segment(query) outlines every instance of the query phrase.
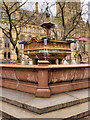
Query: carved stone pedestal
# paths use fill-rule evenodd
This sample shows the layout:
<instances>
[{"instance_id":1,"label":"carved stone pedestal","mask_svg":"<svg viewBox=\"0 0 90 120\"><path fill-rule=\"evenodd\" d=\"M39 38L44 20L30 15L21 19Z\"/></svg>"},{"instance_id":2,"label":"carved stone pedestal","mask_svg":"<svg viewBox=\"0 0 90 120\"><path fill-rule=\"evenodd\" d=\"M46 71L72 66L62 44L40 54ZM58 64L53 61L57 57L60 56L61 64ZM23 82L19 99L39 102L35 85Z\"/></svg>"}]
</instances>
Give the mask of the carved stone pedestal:
<instances>
[{"instance_id":1,"label":"carved stone pedestal","mask_svg":"<svg viewBox=\"0 0 90 120\"><path fill-rule=\"evenodd\" d=\"M45 89L47 88L37 88L36 95L36 97L46 97L44 98L49 97L50 97L50 89L49 88Z\"/></svg>"},{"instance_id":2,"label":"carved stone pedestal","mask_svg":"<svg viewBox=\"0 0 90 120\"><path fill-rule=\"evenodd\" d=\"M48 84L48 69L45 68L41 69L43 68L40 69L39 67L38 74L38 86L36 92L36 96L39 97L50 97L50 90ZM43 60L41 62L39 59L38 64L39 62L39 66L44 66L49 64L49 61L44 60L46 61Z\"/></svg>"}]
</instances>

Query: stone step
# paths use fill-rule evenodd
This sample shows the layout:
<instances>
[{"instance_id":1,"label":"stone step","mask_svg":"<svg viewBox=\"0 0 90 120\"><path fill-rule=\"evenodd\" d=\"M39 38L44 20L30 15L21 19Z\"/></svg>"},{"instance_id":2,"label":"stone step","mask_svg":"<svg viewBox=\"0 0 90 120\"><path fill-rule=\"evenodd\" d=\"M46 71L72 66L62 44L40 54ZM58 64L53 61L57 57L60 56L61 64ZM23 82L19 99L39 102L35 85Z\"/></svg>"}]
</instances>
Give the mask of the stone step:
<instances>
[{"instance_id":1,"label":"stone step","mask_svg":"<svg viewBox=\"0 0 90 120\"><path fill-rule=\"evenodd\" d=\"M53 118L57 119L55 118L67 119L71 120L71 118L75 118L74 119L76 118L76 120L79 118L82 118L89 115L90 113L90 111L88 109L88 102L80 104L65 108L55 111L54 111L47 113L42 114L38 114L22 108L12 105L8 103L2 102L3 106L2 104L2 109L0 106L0 112L1 110L4 118L8 118L10 120L14 118L14 120L17 118L17 119L18 120L18 119L23 120L23 118L39 118L39 120L43 118Z\"/></svg>"},{"instance_id":2,"label":"stone step","mask_svg":"<svg viewBox=\"0 0 90 120\"><path fill-rule=\"evenodd\" d=\"M2 112L0 110L0 120L2 120ZM0 107L2 107L2 103L0 103L1 104Z\"/></svg>"},{"instance_id":3,"label":"stone step","mask_svg":"<svg viewBox=\"0 0 90 120\"><path fill-rule=\"evenodd\" d=\"M22 92L18 91L5 88L0 88L0 90L3 92L0 92L0 97L4 103L5 102L6 102L13 105L23 108L28 110L39 114L43 114L49 112L57 110L68 107L78 104L80 104L88 101L88 89L84 89L75 91L62 93L54 95L53 95L49 98L38 98L36 97L32 94Z\"/></svg>"},{"instance_id":4,"label":"stone step","mask_svg":"<svg viewBox=\"0 0 90 120\"><path fill-rule=\"evenodd\" d=\"M2 116L0 114L0 120L2 120Z\"/></svg>"},{"instance_id":5,"label":"stone step","mask_svg":"<svg viewBox=\"0 0 90 120\"><path fill-rule=\"evenodd\" d=\"M2 116L0 116L0 120L2 120Z\"/></svg>"}]
</instances>

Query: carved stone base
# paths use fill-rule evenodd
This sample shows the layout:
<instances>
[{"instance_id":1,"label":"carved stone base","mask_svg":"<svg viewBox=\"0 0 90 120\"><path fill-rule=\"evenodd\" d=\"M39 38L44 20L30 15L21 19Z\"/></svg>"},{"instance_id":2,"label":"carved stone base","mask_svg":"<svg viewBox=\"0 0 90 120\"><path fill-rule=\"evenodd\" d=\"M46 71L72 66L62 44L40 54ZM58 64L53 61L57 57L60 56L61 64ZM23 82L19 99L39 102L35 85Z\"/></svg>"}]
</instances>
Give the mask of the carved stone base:
<instances>
[{"instance_id":1,"label":"carved stone base","mask_svg":"<svg viewBox=\"0 0 90 120\"><path fill-rule=\"evenodd\" d=\"M40 89L40 88L36 90L36 95L34 96L39 97L50 97L50 89Z\"/></svg>"}]
</instances>

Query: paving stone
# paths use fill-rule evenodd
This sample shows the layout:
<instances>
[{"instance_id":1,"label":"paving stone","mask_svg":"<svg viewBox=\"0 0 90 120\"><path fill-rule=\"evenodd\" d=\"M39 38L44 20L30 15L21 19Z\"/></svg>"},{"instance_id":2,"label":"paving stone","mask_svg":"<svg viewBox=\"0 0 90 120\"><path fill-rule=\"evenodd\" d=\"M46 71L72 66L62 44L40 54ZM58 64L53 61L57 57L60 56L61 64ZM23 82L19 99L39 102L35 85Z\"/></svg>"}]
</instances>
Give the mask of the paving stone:
<instances>
[{"instance_id":1,"label":"paving stone","mask_svg":"<svg viewBox=\"0 0 90 120\"><path fill-rule=\"evenodd\" d=\"M78 90L78 92L74 91L68 92L66 92L67 94L72 96L78 99L85 98L89 97L89 93L90 89L81 89L83 90Z\"/></svg>"},{"instance_id":2,"label":"paving stone","mask_svg":"<svg viewBox=\"0 0 90 120\"><path fill-rule=\"evenodd\" d=\"M2 112L0 112L0 120L2 120ZM2 104L1 102L1 106L2 108Z\"/></svg>"},{"instance_id":3,"label":"paving stone","mask_svg":"<svg viewBox=\"0 0 90 120\"><path fill-rule=\"evenodd\" d=\"M0 116L0 120L2 120L2 116Z\"/></svg>"}]
</instances>

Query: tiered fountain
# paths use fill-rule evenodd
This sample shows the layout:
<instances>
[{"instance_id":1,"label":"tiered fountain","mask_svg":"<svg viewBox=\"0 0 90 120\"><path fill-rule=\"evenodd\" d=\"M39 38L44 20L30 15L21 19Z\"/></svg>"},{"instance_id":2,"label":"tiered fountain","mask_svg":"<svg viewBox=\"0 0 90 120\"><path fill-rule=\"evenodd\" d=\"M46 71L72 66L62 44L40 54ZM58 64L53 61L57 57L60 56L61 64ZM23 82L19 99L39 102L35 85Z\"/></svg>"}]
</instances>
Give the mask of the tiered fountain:
<instances>
[{"instance_id":1,"label":"tiered fountain","mask_svg":"<svg viewBox=\"0 0 90 120\"><path fill-rule=\"evenodd\" d=\"M50 14L47 6L46 11L46 23L45 21L42 25L41 23L41 27L46 29L46 37L45 37L41 39L37 39L36 37L32 37L30 41L25 43L24 48L24 54L29 56L33 61L42 60L48 60L50 63L55 64L57 58L60 61L68 55L70 55L71 54L70 43L66 41L55 40L55 38L53 39L51 39L51 28L52 30L55 26L55 24L51 22L50 21Z\"/></svg>"}]
</instances>

